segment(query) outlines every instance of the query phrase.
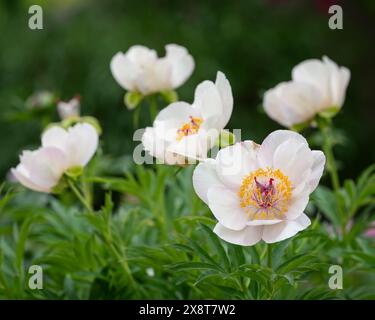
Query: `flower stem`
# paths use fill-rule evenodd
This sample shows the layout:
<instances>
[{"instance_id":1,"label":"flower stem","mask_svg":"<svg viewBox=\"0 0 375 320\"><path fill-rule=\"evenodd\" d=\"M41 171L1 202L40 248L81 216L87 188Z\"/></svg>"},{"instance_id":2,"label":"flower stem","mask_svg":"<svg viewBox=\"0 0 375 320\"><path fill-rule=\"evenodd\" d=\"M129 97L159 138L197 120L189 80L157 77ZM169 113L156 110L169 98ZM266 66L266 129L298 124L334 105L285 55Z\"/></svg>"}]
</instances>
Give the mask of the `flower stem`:
<instances>
[{"instance_id":1,"label":"flower stem","mask_svg":"<svg viewBox=\"0 0 375 320\"><path fill-rule=\"evenodd\" d=\"M272 244L267 244L267 265L271 270L272 268Z\"/></svg>"},{"instance_id":2,"label":"flower stem","mask_svg":"<svg viewBox=\"0 0 375 320\"><path fill-rule=\"evenodd\" d=\"M124 252L120 253L117 249L113 243L112 239L112 235L110 230L109 228L109 233L104 236L104 238L107 244L114 255L120 264L129 280L130 285L134 288L136 288L136 283L133 277L128 263L126 259L125 254Z\"/></svg>"},{"instance_id":3,"label":"flower stem","mask_svg":"<svg viewBox=\"0 0 375 320\"><path fill-rule=\"evenodd\" d=\"M136 287L136 283L132 275L127 261L126 260L124 252L119 252L113 243L112 239L112 235L110 227L109 227L107 232L104 232L103 237L105 241L110 249L112 253L116 258L122 267L129 280L130 284L135 288ZM68 177L67 182L70 188L76 196L87 209L91 212L94 212L89 200L85 197L92 196L87 193L81 194L75 183L72 179Z\"/></svg>"},{"instance_id":4,"label":"flower stem","mask_svg":"<svg viewBox=\"0 0 375 320\"><path fill-rule=\"evenodd\" d=\"M90 204L81 193L78 189L74 182L71 178L68 177L67 182L69 186L72 191L80 201L88 210L88 211L92 212L93 210L91 205Z\"/></svg>"},{"instance_id":5,"label":"flower stem","mask_svg":"<svg viewBox=\"0 0 375 320\"><path fill-rule=\"evenodd\" d=\"M333 151L333 147L332 140L330 134L330 130L331 120L318 119L317 123L323 139L323 150L326 156L327 162L327 169L330 174L331 179L331 183L335 194L336 200L338 196L338 192L340 188L340 183ZM344 240L346 235L347 218L343 212L342 213L338 207L338 212L341 222L341 226L342 236Z\"/></svg>"},{"instance_id":6,"label":"flower stem","mask_svg":"<svg viewBox=\"0 0 375 320\"><path fill-rule=\"evenodd\" d=\"M336 191L340 188L340 184L338 175L337 170L336 163L334 158L332 140L329 133L330 129L328 124L321 122L323 121L318 121L319 129L322 135L323 139L323 143L322 147L327 159L327 169L330 174L332 186L335 191Z\"/></svg>"},{"instance_id":7,"label":"flower stem","mask_svg":"<svg viewBox=\"0 0 375 320\"><path fill-rule=\"evenodd\" d=\"M149 99L150 107L150 111L151 121L153 122L156 117L158 113L157 96L155 95L151 95Z\"/></svg>"}]
</instances>

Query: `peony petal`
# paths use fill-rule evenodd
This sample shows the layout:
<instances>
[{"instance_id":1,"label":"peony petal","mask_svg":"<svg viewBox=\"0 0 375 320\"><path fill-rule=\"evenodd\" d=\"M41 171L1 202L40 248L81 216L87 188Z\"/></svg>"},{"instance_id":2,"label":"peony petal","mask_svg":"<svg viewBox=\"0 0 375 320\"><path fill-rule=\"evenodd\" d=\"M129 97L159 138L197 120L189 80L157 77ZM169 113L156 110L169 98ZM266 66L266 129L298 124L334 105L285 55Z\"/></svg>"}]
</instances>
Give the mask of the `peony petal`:
<instances>
[{"instance_id":1,"label":"peony petal","mask_svg":"<svg viewBox=\"0 0 375 320\"><path fill-rule=\"evenodd\" d=\"M245 246L251 246L255 244L261 240L263 229L263 227L248 226L242 229L237 231L229 229L225 227L219 223L217 223L213 231L215 233L222 239L230 243Z\"/></svg>"},{"instance_id":2,"label":"peony petal","mask_svg":"<svg viewBox=\"0 0 375 320\"><path fill-rule=\"evenodd\" d=\"M140 73L140 71L129 59L126 55L119 51L112 59L110 63L110 69L113 76L119 85L126 90L132 91L136 91L137 87L135 82Z\"/></svg>"},{"instance_id":3,"label":"peony petal","mask_svg":"<svg viewBox=\"0 0 375 320\"><path fill-rule=\"evenodd\" d=\"M322 98L321 111L325 108L334 106L341 107L344 102L346 90L350 79L350 71L344 67L340 67L333 61L327 57L325 55L322 60L313 59L304 61L297 65L292 72L292 77L294 81L311 85L318 89Z\"/></svg>"},{"instance_id":4,"label":"peony petal","mask_svg":"<svg viewBox=\"0 0 375 320\"><path fill-rule=\"evenodd\" d=\"M259 150L257 155L258 161L261 167L272 167L273 163L274 154L277 148L284 142L288 140L296 140L307 145L308 145L306 139L301 135L295 132L287 130L276 130L267 136L260 146Z\"/></svg>"},{"instance_id":5,"label":"peony petal","mask_svg":"<svg viewBox=\"0 0 375 320\"><path fill-rule=\"evenodd\" d=\"M135 45L131 47L130 47L126 53L126 57L134 64L138 66L144 67L151 66L156 62L158 58L155 50L147 48L147 47L140 45Z\"/></svg>"},{"instance_id":6,"label":"peony petal","mask_svg":"<svg viewBox=\"0 0 375 320\"><path fill-rule=\"evenodd\" d=\"M68 162L70 167L77 166L84 166L88 163L95 153L97 149L98 145L99 138L96 129L91 125L87 123L79 123L74 126L68 129L68 134L66 152L68 158Z\"/></svg>"},{"instance_id":7,"label":"peony petal","mask_svg":"<svg viewBox=\"0 0 375 320\"><path fill-rule=\"evenodd\" d=\"M289 220L281 222L277 224L266 226L264 226L262 238L265 242L270 243L278 242L294 236L299 232L307 228L311 223L310 219L303 213L298 219L290 221Z\"/></svg>"},{"instance_id":8,"label":"peony petal","mask_svg":"<svg viewBox=\"0 0 375 320\"><path fill-rule=\"evenodd\" d=\"M216 168L218 175L225 185L233 190L238 191L242 183L244 177L253 171L257 169L257 163L256 156L259 146L251 141L247 141L243 142L240 142L222 149L218 153L216 159Z\"/></svg>"},{"instance_id":9,"label":"peony petal","mask_svg":"<svg viewBox=\"0 0 375 320\"><path fill-rule=\"evenodd\" d=\"M298 194L298 196L293 196L289 205L288 210L285 214L286 218L289 220L293 220L297 218L303 214L303 212L307 206L309 201L309 193L308 191L304 191L303 193Z\"/></svg>"},{"instance_id":10,"label":"peony petal","mask_svg":"<svg viewBox=\"0 0 375 320\"><path fill-rule=\"evenodd\" d=\"M30 180L29 175L29 174L22 164L19 164L16 168L12 168L11 171L14 176L18 181L20 183L27 188L39 192L49 193L51 192L51 188L47 188L40 186L37 185Z\"/></svg>"},{"instance_id":11,"label":"peony petal","mask_svg":"<svg viewBox=\"0 0 375 320\"><path fill-rule=\"evenodd\" d=\"M308 84L289 81L281 83L274 88L269 90L265 94L263 103L265 111L270 118L287 127L290 127L296 124L300 124L313 118L316 112L321 109L322 101L321 96L315 87Z\"/></svg>"},{"instance_id":12,"label":"peony petal","mask_svg":"<svg viewBox=\"0 0 375 320\"><path fill-rule=\"evenodd\" d=\"M321 61L317 59L310 59L300 63L292 69L292 77L293 81L308 84L313 86L319 90L319 94L323 99L323 105L330 105L331 96L330 91L330 76L329 71L325 64Z\"/></svg>"},{"instance_id":13,"label":"peony petal","mask_svg":"<svg viewBox=\"0 0 375 320\"><path fill-rule=\"evenodd\" d=\"M210 118L211 117L222 116L223 112L223 106L222 102L221 97L215 84L211 81L206 80L198 85L195 91L195 96L193 106L195 108L201 113L204 119Z\"/></svg>"},{"instance_id":14,"label":"peony petal","mask_svg":"<svg viewBox=\"0 0 375 320\"><path fill-rule=\"evenodd\" d=\"M197 117L201 117L201 115L199 111L195 109L189 104L185 102L176 102L169 105L165 108L160 111L155 119L155 121L167 121L171 120L176 121L177 125L175 125L179 127L190 120L189 118L190 116Z\"/></svg>"},{"instance_id":15,"label":"peony petal","mask_svg":"<svg viewBox=\"0 0 375 320\"><path fill-rule=\"evenodd\" d=\"M198 164L194 171L192 179L193 185L195 191L202 201L208 204L208 191L210 187L215 187L217 186L224 187L223 183L220 180L216 172L215 165L216 161L212 159L207 159L207 160Z\"/></svg>"},{"instance_id":16,"label":"peony petal","mask_svg":"<svg viewBox=\"0 0 375 320\"><path fill-rule=\"evenodd\" d=\"M184 137L182 140L171 143L167 148L167 152L175 153L190 159L192 161L189 163L195 163L197 159L207 159L208 145L206 144L206 140L203 133L199 133Z\"/></svg>"},{"instance_id":17,"label":"peony petal","mask_svg":"<svg viewBox=\"0 0 375 320\"><path fill-rule=\"evenodd\" d=\"M43 147L53 147L58 148L63 151L65 152L66 151L68 136L68 132L64 129L61 127L57 126L53 126L45 131L42 135L42 139L41 137Z\"/></svg>"},{"instance_id":18,"label":"peony petal","mask_svg":"<svg viewBox=\"0 0 375 320\"><path fill-rule=\"evenodd\" d=\"M27 151L20 157L21 163L17 167L14 173L19 181L27 187L37 191L50 192L53 187L57 185L62 175L66 169L66 158L64 152L60 149L53 147L43 147L33 152Z\"/></svg>"},{"instance_id":19,"label":"peony petal","mask_svg":"<svg viewBox=\"0 0 375 320\"><path fill-rule=\"evenodd\" d=\"M309 181L310 191L311 192L313 192L316 188L317 187L321 177L323 173L326 160L324 153L321 151L312 150L313 159L312 172L311 172Z\"/></svg>"},{"instance_id":20,"label":"peony petal","mask_svg":"<svg viewBox=\"0 0 375 320\"><path fill-rule=\"evenodd\" d=\"M300 183L304 183L310 176L311 168L313 164L313 156L311 151L307 145L296 139L289 139L280 144L276 149L274 153L273 162L273 169L280 169L281 172L288 177L292 184L295 189Z\"/></svg>"},{"instance_id":21,"label":"peony petal","mask_svg":"<svg viewBox=\"0 0 375 320\"><path fill-rule=\"evenodd\" d=\"M158 137L155 129L151 127L147 127L142 137L142 143L145 150L152 156L158 159L157 163L162 164L166 164L170 165L181 164L179 165L185 164L185 157L168 152L167 151L168 142Z\"/></svg>"},{"instance_id":22,"label":"peony petal","mask_svg":"<svg viewBox=\"0 0 375 320\"><path fill-rule=\"evenodd\" d=\"M221 97L223 109L221 120L220 124L221 128L225 128L225 127L229 121L233 110L233 99L232 90L229 82L226 77L222 72L218 71L216 79L215 84L219 93Z\"/></svg>"},{"instance_id":23,"label":"peony petal","mask_svg":"<svg viewBox=\"0 0 375 320\"><path fill-rule=\"evenodd\" d=\"M170 44L166 46L166 57L164 58L171 68L171 77L170 81L172 88L176 88L180 86L189 78L192 73L194 69L194 60L190 54L188 53L187 49L181 46L174 44Z\"/></svg>"},{"instance_id":24,"label":"peony petal","mask_svg":"<svg viewBox=\"0 0 375 320\"><path fill-rule=\"evenodd\" d=\"M276 224L282 222L283 220L276 219L272 220L264 220L260 219L262 220L251 220L247 222L247 225L250 226L254 226L271 225Z\"/></svg>"},{"instance_id":25,"label":"peony petal","mask_svg":"<svg viewBox=\"0 0 375 320\"><path fill-rule=\"evenodd\" d=\"M216 218L219 222L221 224L227 228L234 230L239 230L243 229L246 225L247 221L246 214L240 206L240 202L238 197L235 193L224 187L219 186L209 187L207 195L209 207Z\"/></svg>"},{"instance_id":26,"label":"peony petal","mask_svg":"<svg viewBox=\"0 0 375 320\"><path fill-rule=\"evenodd\" d=\"M345 98L346 91L350 78L350 72L347 68L343 67L339 68L335 62L328 58L329 57L324 56L323 61L329 71L330 77L330 88L331 106L335 106L340 107L343 105Z\"/></svg>"}]
</instances>

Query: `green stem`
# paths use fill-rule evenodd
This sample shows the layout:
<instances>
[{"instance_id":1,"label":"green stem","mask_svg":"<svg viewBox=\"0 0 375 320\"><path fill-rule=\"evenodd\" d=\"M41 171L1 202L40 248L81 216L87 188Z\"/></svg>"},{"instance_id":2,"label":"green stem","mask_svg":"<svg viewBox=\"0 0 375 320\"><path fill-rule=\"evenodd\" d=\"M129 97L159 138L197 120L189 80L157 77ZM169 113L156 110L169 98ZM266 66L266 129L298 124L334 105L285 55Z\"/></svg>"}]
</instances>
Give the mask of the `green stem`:
<instances>
[{"instance_id":1,"label":"green stem","mask_svg":"<svg viewBox=\"0 0 375 320\"><path fill-rule=\"evenodd\" d=\"M132 276L131 271L125 257L124 258L124 254L121 255L114 245L112 239L112 235L110 225L109 225L106 232L103 234L105 241L116 258L124 270L132 286L135 287L136 284L134 279ZM69 186L75 195L90 212L93 212L92 206L90 204L88 199L83 195L81 193L76 186L74 182L71 178L68 177L67 181ZM85 193L86 197L89 194Z\"/></svg>"},{"instance_id":2,"label":"green stem","mask_svg":"<svg viewBox=\"0 0 375 320\"><path fill-rule=\"evenodd\" d=\"M120 253L116 248L113 243L111 233L105 237L105 240L111 251L115 256L118 261L124 270L125 273L128 278L131 285L134 289L136 287L136 283L133 277L129 266L124 253L120 254Z\"/></svg>"},{"instance_id":3,"label":"green stem","mask_svg":"<svg viewBox=\"0 0 375 320\"><path fill-rule=\"evenodd\" d=\"M88 210L88 211L92 212L93 210L91 205L90 204L81 193L78 189L75 184L72 180L73 179L68 178L67 181L70 188L76 196L81 202Z\"/></svg>"},{"instance_id":4,"label":"green stem","mask_svg":"<svg viewBox=\"0 0 375 320\"><path fill-rule=\"evenodd\" d=\"M331 183L335 194L336 200L338 196L338 192L340 188L340 183L335 160L333 152L333 147L332 140L330 136L330 130L331 120L318 119L317 123L323 139L323 145L322 145L327 161L327 169L329 173L331 178ZM345 239L346 235L346 226L348 220L343 212L338 207L338 213L341 218L341 226L342 238Z\"/></svg>"},{"instance_id":5,"label":"green stem","mask_svg":"<svg viewBox=\"0 0 375 320\"><path fill-rule=\"evenodd\" d=\"M267 265L271 270L272 268L272 244L267 244Z\"/></svg>"},{"instance_id":6,"label":"green stem","mask_svg":"<svg viewBox=\"0 0 375 320\"><path fill-rule=\"evenodd\" d=\"M158 166L157 164L156 171L157 183L156 188L155 199L150 199L149 203L150 209L154 212L156 220L159 224L163 240L166 240L168 237L168 219L165 204L165 197L164 199L166 185L166 181L167 177L171 174L171 170L163 166Z\"/></svg>"},{"instance_id":7,"label":"green stem","mask_svg":"<svg viewBox=\"0 0 375 320\"><path fill-rule=\"evenodd\" d=\"M150 113L152 123L156 117L158 113L157 96L155 95L153 95L149 97L150 109Z\"/></svg>"},{"instance_id":8,"label":"green stem","mask_svg":"<svg viewBox=\"0 0 375 320\"><path fill-rule=\"evenodd\" d=\"M322 145L327 161L327 169L330 174L332 186L336 193L340 187L340 184L335 160L333 152L333 147L329 132L329 126L326 124L321 123L323 122L318 122L319 124L319 128L323 138L323 145Z\"/></svg>"}]
</instances>

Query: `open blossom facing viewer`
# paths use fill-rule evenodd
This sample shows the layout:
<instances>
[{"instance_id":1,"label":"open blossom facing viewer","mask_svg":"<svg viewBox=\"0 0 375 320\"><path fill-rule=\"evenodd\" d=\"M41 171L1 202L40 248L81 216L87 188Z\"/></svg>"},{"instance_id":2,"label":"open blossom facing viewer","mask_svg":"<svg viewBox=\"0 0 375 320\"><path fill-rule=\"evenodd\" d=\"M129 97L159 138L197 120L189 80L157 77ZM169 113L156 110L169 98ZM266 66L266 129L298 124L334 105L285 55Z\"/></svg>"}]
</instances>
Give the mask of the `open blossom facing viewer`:
<instances>
[{"instance_id":1,"label":"open blossom facing viewer","mask_svg":"<svg viewBox=\"0 0 375 320\"><path fill-rule=\"evenodd\" d=\"M251 141L244 141L220 150L216 159L209 159L199 164L193 173L193 185L198 196L207 204L218 221L214 231L221 238L231 243L247 246L253 245L262 239L268 243L278 242L293 236L310 225L310 220L303 212L308 203L310 194L317 186L323 172L325 161L325 155L320 151L314 151L310 150L306 140L300 134L286 130L279 130L272 133L259 145Z\"/></svg>"},{"instance_id":2,"label":"open blossom facing viewer","mask_svg":"<svg viewBox=\"0 0 375 320\"><path fill-rule=\"evenodd\" d=\"M28 188L36 191L48 193L53 192L54 187L56 187L64 173L69 169L79 167L85 167L95 153L98 145L98 134L96 130L92 125L85 123L80 123L66 130L57 126L52 127L44 132L42 136L42 146L38 149L34 151L24 151L20 157L20 164L14 169L12 169L12 173L21 184Z\"/></svg>"},{"instance_id":3,"label":"open blossom facing viewer","mask_svg":"<svg viewBox=\"0 0 375 320\"><path fill-rule=\"evenodd\" d=\"M269 90L265 93L263 103L265 111L269 117L284 126L290 127L312 120L316 114L327 111L337 112L342 106L344 102L346 91L350 78L350 72L347 68L338 66L335 62L324 56L322 60L312 59L304 61L293 68L292 73L292 81L279 83L276 87Z\"/></svg>"},{"instance_id":4,"label":"open blossom facing viewer","mask_svg":"<svg viewBox=\"0 0 375 320\"><path fill-rule=\"evenodd\" d=\"M111 60L110 66L113 76L120 86L129 91L134 91L146 95L162 91L175 89L183 84L190 76L194 69L194 61L192 57L184 47L174 44L168 44L166 47L166 56L159 58L156 51L140 45L132 46L126 53L118 52Z\"/></svg>"},{"instance_id":5,"label":"open blossom facing viewer","mask_svg":"<svg viewBox=\"0 0 375 320\"><path fill-rule=\"evenodd\" d=\"M208 81L204 81L197 86L193 104L189 104L185 102L176 102L171 104L162 110L156 117L152 127L147 127L142 139L144 149L164 163L171 164L184 164L186 160L195 159L206 159L208 150L212 148L220 134L221 130L225 127L229 120L233 109L233 99L231 87L223 72L218 72L216 82Z\"/></svg>"}]
</instances>

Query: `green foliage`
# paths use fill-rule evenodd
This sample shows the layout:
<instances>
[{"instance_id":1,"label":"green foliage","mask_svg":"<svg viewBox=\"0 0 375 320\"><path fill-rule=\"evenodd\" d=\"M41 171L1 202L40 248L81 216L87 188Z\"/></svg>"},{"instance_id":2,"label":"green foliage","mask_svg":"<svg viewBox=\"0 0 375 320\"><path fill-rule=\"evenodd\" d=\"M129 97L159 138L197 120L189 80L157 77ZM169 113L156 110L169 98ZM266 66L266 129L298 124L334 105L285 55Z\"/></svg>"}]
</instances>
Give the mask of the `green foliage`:
<instances>
[{"instance_id":1,"label":"green foliage","mask_svg":"<svg viewBox=\"0 0 375 320\"><path fill-rule=\"evenodd\" d=\"M365 140L373 136L371 95L366 97L366 72L370 72L366 63L360 64L357 56L351 54L354 40L364 62L372 58L362 24L352 20L352 28L333 34L326 26L325 17L308 7L288 5L288 9L264 2L243 0L234 2L184 4L183 8L169 3L114 1L110 6L104 2L90 3L89 11L81 1L74 1L63 9L54 4L45 4L46 23L50 26L41 32L32 32L24 27L26 1L12 1L0 8L2 38L0 102L2 109L0 132L2 154L0 165L2 176L14 165L21 146L33 146L44 127L57 121L56 104L59 96L66 98L81 92L83 112L95 115L68 119L59 124L66 128L77 122L85 121L94 125L102 136L103 148L84 170L71 170L54 195L38 194L7 182L0 186L0 299L307 299L375 299L374 287L375 249L374 238L365 234L374 221L375 165L370 166L356 179L347 179L332 188L323 184L318 187L307 210L313 222L309 228L292 238L268 246L262 242L250 247L242 247L222 241L212 231L216 222L209 209L194 193L191 178L194 166L184 168L158 165L135 165L125 153L133 150L133 128L151 124L159 109L177 100L193 101L193 87L203 79L213 79L217 70L224 70L232 84L236 110L231 121L231 128L243 128L243 138L258 141L277 126L263 115L255 112L262 99L257 89L262 91L289 77L291 67L308 56L319 57L330 42L328 56L340 56L340 63L350 66L354 74L362 74L364 81L351 87L352 97L348 101L358 109L345 107L336 118L345 131L338 131L331 127L331 119L339 110L331 108L320 114L319 118L293 127L298 131L320 124L327 129L326 137L320 133L311 135L311 141L320 148L328 140L327 149L346 143L348 148L341 152L341 163L331 158L328 164L329 174L338 167L346 178L353 177L373 160L374 151ZM177 42L188 46L199 65L181 92L167 91L145 97L136 92L124 93L111 76L108 65L114 53L137 43L143 43L162 52L164 43ZM344 290L333 290L328 287L328 267L333 264L342 265L344 274ZM40 265L43 269L43 290L31 290L28 285L30 265ZM224 132L220 148L234 143L232 135ZM133 113L133 127L128 113L120 108L124 103ZM302 14L306 15L296 30L293 21ZM369 0L364 14L371 13ZM351 20L359 15L347 15ZM50 18L59 15L62 19Z\"/></svg>"}]
</instances>

